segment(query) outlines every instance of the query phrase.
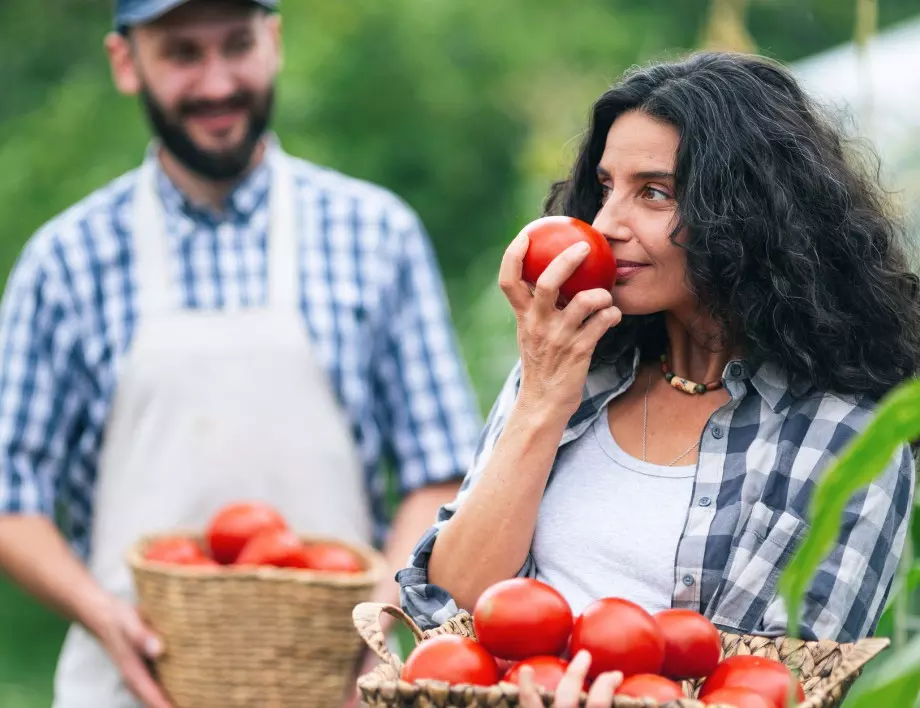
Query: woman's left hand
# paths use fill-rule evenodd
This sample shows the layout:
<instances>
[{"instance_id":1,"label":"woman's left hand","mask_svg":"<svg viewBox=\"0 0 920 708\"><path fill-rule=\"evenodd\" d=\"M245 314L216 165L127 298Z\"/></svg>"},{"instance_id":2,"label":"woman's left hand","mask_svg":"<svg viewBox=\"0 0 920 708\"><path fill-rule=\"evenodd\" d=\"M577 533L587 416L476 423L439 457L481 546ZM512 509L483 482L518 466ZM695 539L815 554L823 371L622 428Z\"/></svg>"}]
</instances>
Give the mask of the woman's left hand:
<instances>
[{"instance_id":1,"label":"woman's left hand","mask_svg":"<svg viewBox=\"0 0 920 708\"><path fill-rule=\"evenodd\" d=\"M590 653L582 650L572 659L564 676L556 689L554 705L557 708L578 708L580 696L591 661ZM623 681L623 675L620 671L601 673L595 680L589 690L585 708L608 708L612 706L614 693ZM543 708L543 704L533 679L533 670L525 666L520 669L519 695L521 708Z\"/></svg>"}]
</instances>

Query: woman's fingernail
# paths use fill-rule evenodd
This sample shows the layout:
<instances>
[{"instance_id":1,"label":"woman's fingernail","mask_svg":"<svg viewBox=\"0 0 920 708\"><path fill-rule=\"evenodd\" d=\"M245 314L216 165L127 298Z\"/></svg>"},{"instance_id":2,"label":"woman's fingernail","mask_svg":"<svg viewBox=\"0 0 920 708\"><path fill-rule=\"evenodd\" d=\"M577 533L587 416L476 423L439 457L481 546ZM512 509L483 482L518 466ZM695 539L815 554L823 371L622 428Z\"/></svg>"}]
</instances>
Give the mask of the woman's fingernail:
<instances>
[{"instance_id":1,"label":"woman's fingernail","mask_svg":"<svg viewBox=\"0 0 920 708\"><path fill-rule=\"evenodd\" d=\"M575 253L579 254L587 253L590 249L589 244L585 242L581 242L576 245Z\"/></svg>"}]
</instances>

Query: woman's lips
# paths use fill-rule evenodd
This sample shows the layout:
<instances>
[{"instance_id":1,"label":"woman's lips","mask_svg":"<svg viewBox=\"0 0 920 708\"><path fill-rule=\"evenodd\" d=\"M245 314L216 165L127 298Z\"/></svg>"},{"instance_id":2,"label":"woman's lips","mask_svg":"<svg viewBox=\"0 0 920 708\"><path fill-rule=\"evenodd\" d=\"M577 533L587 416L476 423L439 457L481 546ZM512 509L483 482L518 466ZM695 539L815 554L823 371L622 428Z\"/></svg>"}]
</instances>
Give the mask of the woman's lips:
<instances>
[{"instance_id":1,"label":"woman's lips","mask_svg":"<svg viewBox=\"0 0 920 708\"><path fill-rule=\"evenodd\" d=\"M616 276L618 280L629 277L649 266L647 264L629 261L623 261L617 260Z\"/></svg>"}]
</instances>

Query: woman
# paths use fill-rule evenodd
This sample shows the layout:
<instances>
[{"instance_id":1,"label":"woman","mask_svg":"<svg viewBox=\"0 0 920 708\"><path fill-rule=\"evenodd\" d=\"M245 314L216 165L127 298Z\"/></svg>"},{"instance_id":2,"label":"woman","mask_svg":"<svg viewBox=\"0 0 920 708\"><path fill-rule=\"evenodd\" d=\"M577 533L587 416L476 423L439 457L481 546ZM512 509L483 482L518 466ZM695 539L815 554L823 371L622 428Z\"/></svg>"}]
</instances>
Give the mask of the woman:
<instances>
[{"instance_id":1,"label":"woman","mask_svg":"<svg viewBox=\"0 0 920 708\"><path fill-rule=\"evenodd\" d=\"M563 309L554 307L559 287L585 257L575 246L557 257L531 292L520 276L527 241L519 237L506 250L498 280L516 315L520 359L495 403L470 472L457 499L443 508L399 577L404 607L423 628L437 625L462 608L471 610L482 591L497 581L519 575L539 578L561 590L577 614L599 596L627 597L653 612L672 606L700 611L725 630L768 635L788 634L786 609L775 591L779 574L808 528L806 512L815 482L847 442L866 426L880 397L919 369L920 325L917 278L910 273L895 224L886 213L878 186L848 163L840 140L788 73L770 62L747 56L708 53L634 72L597 100L583 145L568 179L554 188L546 210L587 220L606 236L619 263L614 291L585 291ZM880 478L850 501L836 548L823 562L804 601L801 636L847 641L872 634L882 612L905 539L916 473L909 446L903 446Z\"/></svg>"}]
</instances>

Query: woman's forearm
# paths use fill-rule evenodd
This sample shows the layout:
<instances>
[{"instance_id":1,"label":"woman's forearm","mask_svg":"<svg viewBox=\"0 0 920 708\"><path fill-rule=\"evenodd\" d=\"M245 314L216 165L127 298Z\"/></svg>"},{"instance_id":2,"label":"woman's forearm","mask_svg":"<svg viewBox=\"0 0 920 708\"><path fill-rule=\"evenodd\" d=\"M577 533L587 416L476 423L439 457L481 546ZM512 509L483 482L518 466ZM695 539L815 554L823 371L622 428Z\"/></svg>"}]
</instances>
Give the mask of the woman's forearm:
<instances>
[{"instance_id":1,"label":"woman's forearm","mask_svg":"<svg viewBox=\"0 0 920 708\"><path fill-rule=\"evenodd\" d=\"M556 412L519 404L512 413L480 478L460 508L439 533L428 566L429 581L450 592L459 607L471 611L480 594L493 583L516 575L525 561L530 549L542 497L567 420Z\"/></svg>"}]
</instances>

